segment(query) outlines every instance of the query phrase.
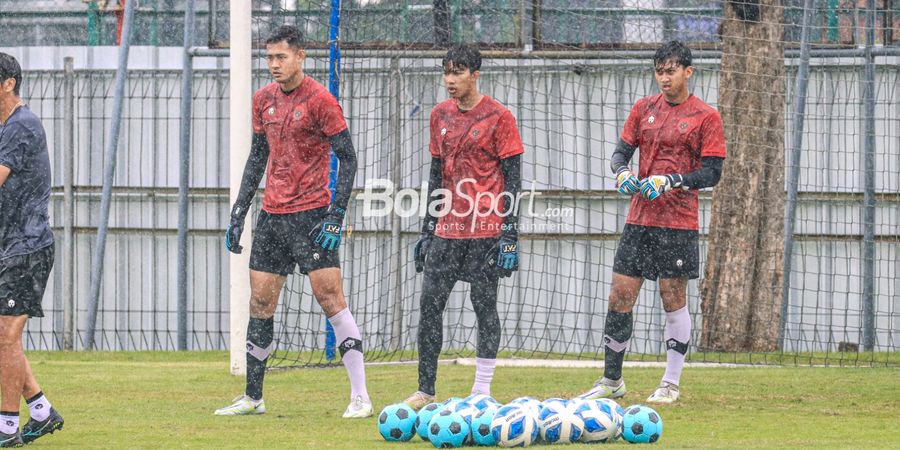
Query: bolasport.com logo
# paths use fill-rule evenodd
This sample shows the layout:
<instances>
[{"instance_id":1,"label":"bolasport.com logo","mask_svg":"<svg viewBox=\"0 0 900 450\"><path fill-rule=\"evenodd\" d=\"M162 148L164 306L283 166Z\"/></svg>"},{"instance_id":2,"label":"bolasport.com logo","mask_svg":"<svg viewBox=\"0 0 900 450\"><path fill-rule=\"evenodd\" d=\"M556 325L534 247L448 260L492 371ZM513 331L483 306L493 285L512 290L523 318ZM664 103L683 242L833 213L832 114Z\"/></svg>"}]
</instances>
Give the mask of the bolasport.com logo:
<instances>
[{"instance_id":1,"label":"bolasport.com logo","mask_svg":"<svg viewBox=\"0 0 900 450\"><path fill-rule=\"evenodd\" d=\"M529 190L521 191L514 195L509 192L478 192L472 195L476 180L469 178L460 180L453 189L441 188L435 190L429 202L427 182L423 182L419 189L405 188L397 190L392 180L378 178L367 180L363 192L356 197L362 203L362 218L382 218L394 214L402 218L424 218L427 214L438 219L450 215L459 219L440 221L438 226L464 227L471 231L481 228L501 226L490 220L482 220L488 217L495 216L503 218L513 214L520 218L526 217L550 219L572 217L575 209L566 207L545 207L539 214L535 209L535 199L542 194L534 190L534 182ZM523 224L519 223L518 230L527 232L536 230L523 230Z\"/></svg>"}]
</instances>

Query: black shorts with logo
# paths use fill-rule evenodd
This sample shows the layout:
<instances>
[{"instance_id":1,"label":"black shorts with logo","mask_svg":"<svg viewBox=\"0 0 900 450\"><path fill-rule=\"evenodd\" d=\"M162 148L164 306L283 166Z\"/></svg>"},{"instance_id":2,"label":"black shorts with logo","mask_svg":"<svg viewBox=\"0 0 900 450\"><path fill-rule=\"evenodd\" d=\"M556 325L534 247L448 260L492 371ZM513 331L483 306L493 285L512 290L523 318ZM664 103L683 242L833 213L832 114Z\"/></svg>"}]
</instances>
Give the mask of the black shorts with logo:
<instances>
[{"instance_id":1,"label":"black shorts with logo","mask_svg":"<svg viewBox=\"0 0 900 450\"><path fill-rule=\"evenodd\" d=\"M661 278L699 278L699 231L642 226L626 224L619 242L614 261L613 272L623 275L654 280Z\"/></svg>"},{"instance_id":2,"label":"black shorts with logo","mask_svg":"<svg viewBox=\"0 0 900 450\"><path fill-rule=\"evenodd\" d=\"M0 315L9 316L16 316L27 315L31 317L44 317L41 303L49 276L54 262L54 244L48 246L28 254L14 256L0 260Z\"/></svg>"},{"instance_id":3,"label":"black shorts with logo","mask_svg":"<svg viewBox=\"0 0 900 450\"><path fill-rule=\"evenodd\" d=\"M487 259L489 252L497 251L498 238L458 239L446 239L435 236L428 250L425 268L427 273L469 283L499 278L501 269L494 267L488 267Z\"/></svg>"},{"instance_id":4,"label":"black shorts with logo","mask_svg":"<svg viewBox=\"0 0 900 450\"><path fill-rule=\"evenodd\" d=\"M253 270L287 276L294 272L295 265L299 267L300 272L304 274L320 269L340 267L337 250L329 251L315 245L309 233L321 220L327 211L327 207L287 214L272 214L261 210L254 233L249 267Z\"/></svg>"}]
</instances>

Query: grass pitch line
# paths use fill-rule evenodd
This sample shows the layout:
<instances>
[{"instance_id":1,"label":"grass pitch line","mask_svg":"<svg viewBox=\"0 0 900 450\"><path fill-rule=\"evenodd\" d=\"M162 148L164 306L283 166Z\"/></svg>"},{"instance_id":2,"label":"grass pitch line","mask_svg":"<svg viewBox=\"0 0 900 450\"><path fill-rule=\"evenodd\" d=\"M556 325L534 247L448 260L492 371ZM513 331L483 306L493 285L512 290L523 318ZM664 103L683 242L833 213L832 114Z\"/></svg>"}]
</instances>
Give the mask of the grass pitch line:
<instances>
[{"instance_id":1,"label":"grass pitch line","mask_svg":"<svg viewBox=\"0 0 900 450\"><path fill-rule=\"evenodd\" d=\"M496 366L501 367L549 368L604 368L604 362L600 361L564 360L508 359L497 359ZM776 368L782 366L726 363L685 363L684 366L690 368L750 368L757 367ZM653 362L625 361L623 366L628 367L651 368L666 368L666 362ZM475 366L475 358L459 358L455 360L455 364L466 366Z\"/></svg>"}]
</instances>

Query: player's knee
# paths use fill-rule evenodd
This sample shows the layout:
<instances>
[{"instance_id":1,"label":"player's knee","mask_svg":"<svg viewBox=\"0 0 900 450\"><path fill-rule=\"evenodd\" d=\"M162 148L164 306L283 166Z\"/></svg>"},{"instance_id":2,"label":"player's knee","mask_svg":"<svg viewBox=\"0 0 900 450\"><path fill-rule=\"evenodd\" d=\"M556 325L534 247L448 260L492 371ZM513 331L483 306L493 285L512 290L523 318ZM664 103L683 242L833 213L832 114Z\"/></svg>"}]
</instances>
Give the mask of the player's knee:
<instances>
[{"instance_id":1,"label":"player's knee","mask_svg":"<svg viewBox=\"0 0 900 450\"><path fill-rule=\"evenodd\" d=\"M250 316L259 319L267 319L273 316L274 312L274 307L277 300L272 300L261 296L251 295L250 304Z\"/></svg>"}]
</instances>

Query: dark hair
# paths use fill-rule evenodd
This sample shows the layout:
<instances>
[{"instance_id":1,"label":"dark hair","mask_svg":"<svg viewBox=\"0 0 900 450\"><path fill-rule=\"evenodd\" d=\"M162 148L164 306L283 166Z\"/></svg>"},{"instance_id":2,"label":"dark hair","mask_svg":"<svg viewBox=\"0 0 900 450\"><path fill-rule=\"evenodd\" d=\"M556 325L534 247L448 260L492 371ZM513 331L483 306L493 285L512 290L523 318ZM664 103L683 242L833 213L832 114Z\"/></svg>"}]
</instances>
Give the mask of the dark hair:
<instances>
[{"instance_id":1,"label":"dark hair","mask_svg":"<svg viewBox=\"0 0 900 450\"><path fill-rule=\"evenodd\" d=\"M447 68L450 63L455 67L459 67L468 69L472 72L480 70L482 61L481 54L477 48L464 44L459 44L450 48L447 53L442 62L442 67Z\"/></svg>"},{"instance_id":2,"label":"dark hair","mask_svg":"<svg viewBox=\"0 0 900 450\"><path fill-rule=\"evenodd\" d=\"M21 68L17 60L12 56L8 54L0 52L0 82L4 82L11 78L15 80L15 84L13 92L18 97L22 78L22 73Z\"/></svg>"},{"instance_id":3,"label":"dark hair","mask_svg":"<svg viewBox=\"0 0 900 450\"><path fill-rule=\"evenodd\" d=\"M266 41L266 44L276 44L285 40L289 46L296 49L303 49L304 40L302 31L298 27L291 25L283 25L274 30L269 36Z\"/></svg>"},{"instance_id":4,"label":"dark hair","mask_svg":"<svg viewBox=\"0 0 900 450\"><path fill-rule=\"evenodd\" d=\"M674 40L665 44L657 50L653 58L654 67L657 67L671 61L686 68L692 65L692 59L691 50L681 42L676 40Z\"/></svg>"}]
</instances>

